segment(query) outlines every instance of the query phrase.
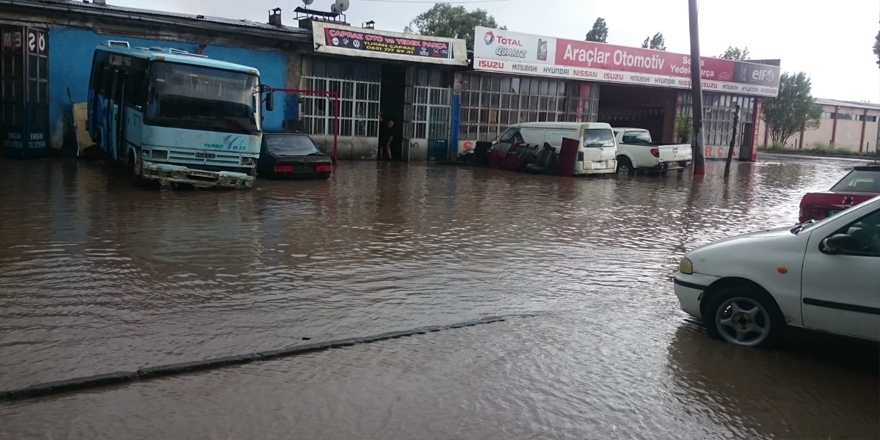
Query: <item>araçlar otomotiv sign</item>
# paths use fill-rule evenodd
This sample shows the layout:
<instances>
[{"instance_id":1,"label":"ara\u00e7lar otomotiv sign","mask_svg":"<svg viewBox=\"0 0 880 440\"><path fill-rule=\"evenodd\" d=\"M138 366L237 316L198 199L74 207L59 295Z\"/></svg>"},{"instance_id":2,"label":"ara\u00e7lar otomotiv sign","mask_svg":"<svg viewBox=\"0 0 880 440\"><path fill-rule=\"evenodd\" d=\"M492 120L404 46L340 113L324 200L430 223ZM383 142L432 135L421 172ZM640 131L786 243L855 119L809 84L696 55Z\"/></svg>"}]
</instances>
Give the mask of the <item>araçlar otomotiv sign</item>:
<instances>
[{"instance_id":1,"label":"ara\u00e7lar otomotiv sign","mask_svg":"<svg viewBox=\"0 0 880 440\"><path fill-rule=\"evenodd\" d=\"M503 72L549 77L557 77L590 81L689 89L691 85L691 69L694 65L689 55L639 48L626 47L585 41L570 40L478 27L475 32L474 65L475 70ZM780 71L779 66L701 57L702 84L705 91L775 97L778 93Z\"/></svg>"}]
</instances>

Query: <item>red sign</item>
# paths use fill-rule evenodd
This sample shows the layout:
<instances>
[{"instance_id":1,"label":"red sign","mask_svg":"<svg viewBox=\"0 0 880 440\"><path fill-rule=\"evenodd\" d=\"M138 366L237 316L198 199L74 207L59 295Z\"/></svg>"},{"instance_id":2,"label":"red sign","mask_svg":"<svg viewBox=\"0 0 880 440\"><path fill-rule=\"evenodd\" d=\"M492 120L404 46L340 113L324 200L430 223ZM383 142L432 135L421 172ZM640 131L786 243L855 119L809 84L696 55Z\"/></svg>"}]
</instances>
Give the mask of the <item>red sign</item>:
<instances>
[{"instance_id":1,"label":"red sign","mask_svg":"<svg viewBox=\"0 0 880 440\"><path fill-rule=\"evenodd\" d=\"M693 69L699 69L702 87L709 91L753 95L776 96L778 92L779 76L779 66L764 64L704 57L697 62L688 55L648 49L619 46L593 42L572 40L477 27L475 31L474 68L517 74L528 74L538 76L677 88L690 88Z\"/></svg>"},{"instance_id":2,"label":"red sign","mask_svg":"<svg viewBox=\"0 0 880 440\"><path fill-rule=\"evenodd\" d=\"M606 70L641 73L690 78L693 63L690 56L646 49L625 47L584 41L557 39L556 56L556 64L568 66ZM734 61L709 58L703 58L701 62L702 78L711 80L724 81L731 81L734 74Z\"/></svg>"}]
</instances>

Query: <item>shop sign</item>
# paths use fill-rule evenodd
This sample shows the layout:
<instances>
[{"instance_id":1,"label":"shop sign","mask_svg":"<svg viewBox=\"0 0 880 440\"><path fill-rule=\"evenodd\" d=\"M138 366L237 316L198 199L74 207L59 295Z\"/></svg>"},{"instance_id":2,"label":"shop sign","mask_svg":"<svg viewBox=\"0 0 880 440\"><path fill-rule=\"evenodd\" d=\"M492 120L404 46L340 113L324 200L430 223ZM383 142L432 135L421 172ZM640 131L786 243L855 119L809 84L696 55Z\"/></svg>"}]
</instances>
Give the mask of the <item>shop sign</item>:
<instances>
[{"instance_id":1,"label":"shop sign","mask_svg":"<svg viewBox=\"0 0 880 440\"><path fill-rule=\"evenodd\" d=\"M696 65L689 55L639 48L635 48L583 41L569 40L477 27L475 31L474 68L479 70L604 82L687 89L691 86L691 70ZM708 91L775 97L778 93L780 68L777 66L701 57L700 68L703 88Z\"/></svg>"},{"instance_id":2,"label":"shop sign","mask_svg":"<svg viewBox=\"0 0 880 440\"><path fill-rule=\"evenodd\" d=\"M467 65L467 54L464 40L416 35L356 28L347 26L315 22L313 26L313 35L316 52L361 57L450 65Z\"/></svg>"}]
</instances>

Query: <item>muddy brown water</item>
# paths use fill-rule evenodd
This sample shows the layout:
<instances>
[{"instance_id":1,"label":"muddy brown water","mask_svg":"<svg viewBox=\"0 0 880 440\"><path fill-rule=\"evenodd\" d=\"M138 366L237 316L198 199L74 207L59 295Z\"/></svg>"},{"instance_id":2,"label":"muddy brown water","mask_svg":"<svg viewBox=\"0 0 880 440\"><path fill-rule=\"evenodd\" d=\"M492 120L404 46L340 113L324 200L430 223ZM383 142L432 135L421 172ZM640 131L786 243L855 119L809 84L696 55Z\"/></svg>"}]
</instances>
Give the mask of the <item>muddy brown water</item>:
<instances>
[{"instance_id":1,"label":"muddy brown water","mask_svg":"<svg viewBox=\"0 0 880 440\"><path fill-rule=\"evenodd\" d=\"M801 194L831 186L855 162L766 156L758 164L735 164L729 183L722 180L723 163L711 162L707 179L694 183L689 176L565 179L450 166L382 163L343 163L331 180L316 182L260 182L250 191L181 191L136 189L98 162L0 160L0 389L17 388L45 381L272 349L300 343L337 339L508 314L533 313L537 316L104 389L0 405L0 438L439 438L880 438L880 387L876 346L836 340L793 340L775 351L744 350L708 339L703 329L679 311L670 280L683 253L702 243L733 234L794 223Z\"/></svg>"}]
</instances>

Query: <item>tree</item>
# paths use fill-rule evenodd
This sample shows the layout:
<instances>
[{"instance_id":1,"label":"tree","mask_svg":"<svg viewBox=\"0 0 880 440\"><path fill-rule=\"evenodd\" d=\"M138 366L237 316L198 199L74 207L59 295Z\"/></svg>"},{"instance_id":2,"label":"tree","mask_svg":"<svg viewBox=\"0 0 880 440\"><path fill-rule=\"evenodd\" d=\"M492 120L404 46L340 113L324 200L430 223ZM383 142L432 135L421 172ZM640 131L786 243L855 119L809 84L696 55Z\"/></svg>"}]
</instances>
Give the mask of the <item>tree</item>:
<instances>
[{"instance_id":1,"label":"tree","mask_svg":"<svg viewBox=\"0 0 880 440\"><path fill-rule=\"evenodd\" d=\"M403 31L407 33L419 33L417 34L453 38L466 39L468 49L472 50L474 45L474 27L479 26L491 28L499 28L498 24L495 19L484 10L479 8L469 12L464 6L453 6L447 3L437 3L430 9L414 18ZM500 27L501 30L507 27Z\"/></svg>"},{"instance_id":2,"label":"tree","mask_svg":"<svg viewBox=\"0 0 880 440\"><path fill-rule=\"evenodd\" d=\"M879 67L880 65L880 33L879 31L877 35L875 38L875 42L873 48L874 53L878 58L877 63Z\"/></svg>"},{"instance_id":3,"label":"tree","mask_svg":"<svg viewBox=\"0 0 880 440\"><path fill-rule=\"evenodd\" d=\"M666 51L665 41L662 33L658 32L652 37L647 37L642 44L641 48L648 48L652 49Z\"/></svg>"},{"instance_id":4,"label":"tree","mask_svg":"<svg viewBox=\"0 0 880 440\"><path fill-rule=\"evenodd\" d=\"M763 105L763 119L767 124L773 143L784 143L795 133L805 129L818 128L823 108L815 103L811 93L811 80L802 72L795 74L782 73L780 80L778 97L765 99Z\"/></svg>"},{"instance_id":5,"label":"tree","mask_svg":"<svg viewBox=\"0 0 880 440\"><path fill-rule=\"evenodd\" d=\"M590 41L599 42L605 43L607 39L608 34L608 30L605 19L600 17L596 19L591 30L586 34L586 41Z\"/></svg>"},{"instance_id":6,"label":"tree","mask_svg":"<svg viewBox=\"0 0 880 440\"><path fill-rule=\"evenodd\" d=\"M724 53L719 56L719 58L724 59L738 61L744 61L749 59L749 51L747 47L741 49L737 47L729 46Z\"/></svg>"}]
</instances>

